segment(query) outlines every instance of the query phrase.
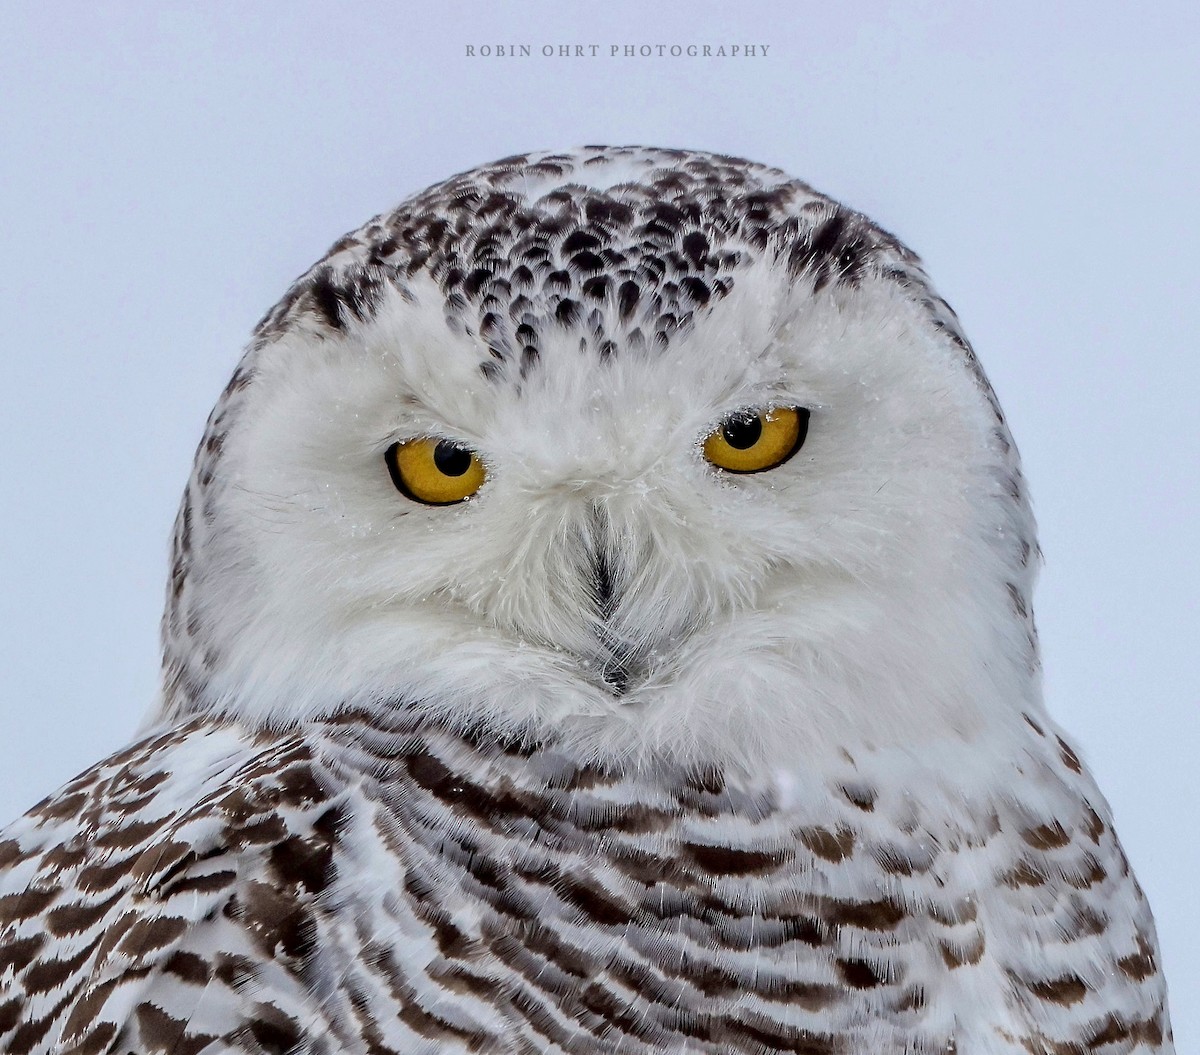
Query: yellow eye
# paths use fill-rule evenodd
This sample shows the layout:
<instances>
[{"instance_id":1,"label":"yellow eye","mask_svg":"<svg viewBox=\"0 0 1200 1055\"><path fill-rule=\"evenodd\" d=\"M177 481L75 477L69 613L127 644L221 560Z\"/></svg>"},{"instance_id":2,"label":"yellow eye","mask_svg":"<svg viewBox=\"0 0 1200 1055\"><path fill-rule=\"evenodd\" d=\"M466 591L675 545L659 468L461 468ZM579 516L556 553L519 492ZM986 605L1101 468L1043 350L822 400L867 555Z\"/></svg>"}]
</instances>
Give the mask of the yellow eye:
<instances>
[{"instance_id":1,"label":"yellow eye","mask_svg":"<svg viewBox=\"0 0 1200 1055\"><path fill-rule=\"evenodd\" d=\"M425 437L392 444L386 454L386 463L393 482L399 491L412 500L431 505L445 505L460 502L476 493L485 481L487 473L477 455L468 448L449 440Z\"/></svg>"},{"instance_id":2,"label":"yellow eye","mask_svg":"<svg viewBox=\"0 0 1200 1055\"><path fill-rule=\"evenodd\" d=\"M708 461L719 468L736 473L754 473L772 469L784 463L803 445L808 429L809 411L803 408L779 407L764 412L751 410L740 411L727 417L703 442L703 452Z\"/></svg>"}]
</instances>

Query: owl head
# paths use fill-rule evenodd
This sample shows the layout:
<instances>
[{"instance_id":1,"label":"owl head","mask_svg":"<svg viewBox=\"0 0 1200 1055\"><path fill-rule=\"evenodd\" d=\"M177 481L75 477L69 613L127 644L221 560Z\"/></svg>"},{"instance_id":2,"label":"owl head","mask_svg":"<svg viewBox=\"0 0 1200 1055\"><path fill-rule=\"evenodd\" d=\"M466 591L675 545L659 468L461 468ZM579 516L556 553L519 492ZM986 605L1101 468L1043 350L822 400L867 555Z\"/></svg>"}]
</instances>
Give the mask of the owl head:
<instances>
[{"instance_id":1,"label":"owl head","mask_svg":"<svg viewBox=\"0 0 1200 1055\"><path fill-rule=\"evenodd\" d=\"M211 711L281 726L350 708L406 709L439 722L575 741L589 751L733 758L751 764L854 744L963 743L1007 729L1039 705L1030 600L1037 544L1015 450L990 388L949 307L933 292L916 256L874 224L777 170L734 158L680 150L595 147L507 158L440 182L337 242L264 319L209 420L177 522L164 628L163 718Z\"/></svg>"}]
</instances>

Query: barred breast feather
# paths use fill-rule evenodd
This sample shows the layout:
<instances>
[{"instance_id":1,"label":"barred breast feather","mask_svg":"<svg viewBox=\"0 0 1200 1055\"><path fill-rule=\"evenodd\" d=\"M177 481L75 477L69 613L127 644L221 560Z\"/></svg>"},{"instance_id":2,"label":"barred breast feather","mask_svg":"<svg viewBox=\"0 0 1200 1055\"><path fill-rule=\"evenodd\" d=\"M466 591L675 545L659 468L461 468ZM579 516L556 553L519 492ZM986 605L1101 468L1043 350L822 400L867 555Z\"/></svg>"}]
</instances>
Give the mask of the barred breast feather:
<instances>
[{"instance_id":1,"label":"barred breast feather","mask_svg":"<svg viewBox=\"0 0 1200 1055\"><path fill-rule=\"evenodd\" d=\"M931 812L915 789L882 780L879 757L850 758L814 783L798 773L749 782L711 768L648 774L575 762L555 745L460 733L353 713L276 734L200 719L152 735L87 772L39 805L0 837L0 1050L9 1053L542 1053L844 1053L959 1052L1116 1053L1161 1050L1167 1020L1151 919L1098 798L1067 745L1039 729L1042 754L1021 760L1045 804L1039 813L1014 796Z\"/></svg>"}]
</instances>

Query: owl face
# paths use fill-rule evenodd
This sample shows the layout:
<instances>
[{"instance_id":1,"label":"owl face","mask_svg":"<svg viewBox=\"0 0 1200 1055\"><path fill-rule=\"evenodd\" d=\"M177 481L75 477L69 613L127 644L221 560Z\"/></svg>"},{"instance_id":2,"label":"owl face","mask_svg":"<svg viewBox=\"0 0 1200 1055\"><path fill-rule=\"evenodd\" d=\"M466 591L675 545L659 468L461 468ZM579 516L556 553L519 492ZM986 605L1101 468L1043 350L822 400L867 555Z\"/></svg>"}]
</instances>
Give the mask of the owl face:
<instances>
[{"instance_id":1,"label":"owl face","mask_svg":"<svg viewBox=\"0 0 1200 1055\"><path fill-rule=\"evenodd\" d=\"M646 176L665 160L651 156L638 180L587 189L574 167L545 188L527 180L498 224L475 202L476 232L442 257L388 269L343 246L269 319L214 418L185 505L188 558L177 569L167 616L168 706L218 708L265 720L291 720L349 705L427 708L444 719L575 737L595 752L640 750L760 758L825 741L901 743L933 722L960 739L1013 716L1012 699L1029 694L1031 646L1021 608L1029 587L1029 509L1014 489L1015 457L985 382L903 250L863 234L852 282L809 252L836 205L801 223L811 192L798 188L759 246L749 229L730 230L727 214L753 190L731 188L725 213L696 205L653 243L645 230L664 191ZM608 200L633 212L623 223L596 222L596 203ZM460 263L490 237L499 248L472 272ZM542 224L544 256L523 251L521 237ZM364 238L378 250L382 230L406 227L392 217ZM703 236L708 256L692 261L682 247ZM408 235L422 251L434 237L409 222Z\"/></svg>"}]
</instances>

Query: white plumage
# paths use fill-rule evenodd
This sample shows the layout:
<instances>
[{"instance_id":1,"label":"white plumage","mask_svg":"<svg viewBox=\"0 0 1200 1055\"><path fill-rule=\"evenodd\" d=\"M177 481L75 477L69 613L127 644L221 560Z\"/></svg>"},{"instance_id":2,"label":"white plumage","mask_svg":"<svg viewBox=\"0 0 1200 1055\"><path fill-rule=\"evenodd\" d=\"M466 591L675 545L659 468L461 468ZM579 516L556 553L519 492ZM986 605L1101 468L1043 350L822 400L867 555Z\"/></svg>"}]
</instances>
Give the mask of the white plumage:
<instances>
[{"instance_id":1,"label":"white plumage","mask_svg":"<svg viewBox=\"0 0 1200 1055\"><path fill-rule=\"evenodd\" d=\"M163 703L145 737L46 800L0 838L0 1052L488 1052L1123 1053L1173 1050L1152 919L1090 777L1042 708L1031 603L1037 543L1014 444L974 355L911 252L869 222L773 169L714 155L632 147L509 158L438 184L339 242L266 317L211 418L178 519L165 618ZM710 438L750 454L790 420L808 425L753 470L722 468ZM480 471L461 501L429 505L417 472L453 489Z\"/></svg>"}]
</instances>

